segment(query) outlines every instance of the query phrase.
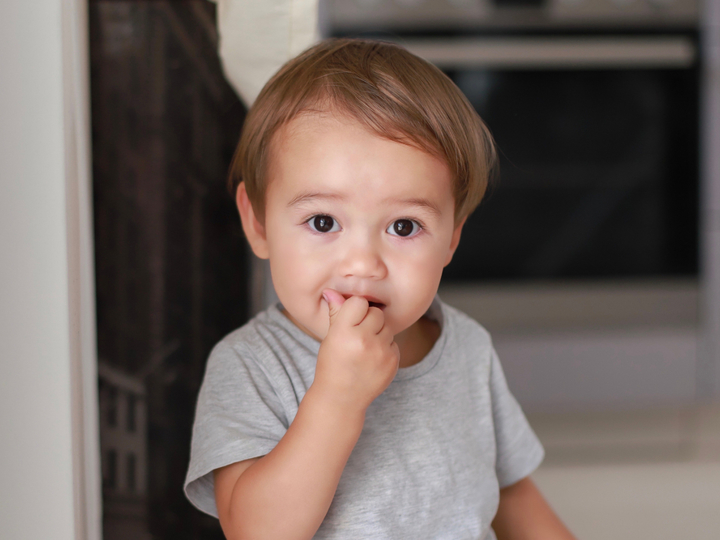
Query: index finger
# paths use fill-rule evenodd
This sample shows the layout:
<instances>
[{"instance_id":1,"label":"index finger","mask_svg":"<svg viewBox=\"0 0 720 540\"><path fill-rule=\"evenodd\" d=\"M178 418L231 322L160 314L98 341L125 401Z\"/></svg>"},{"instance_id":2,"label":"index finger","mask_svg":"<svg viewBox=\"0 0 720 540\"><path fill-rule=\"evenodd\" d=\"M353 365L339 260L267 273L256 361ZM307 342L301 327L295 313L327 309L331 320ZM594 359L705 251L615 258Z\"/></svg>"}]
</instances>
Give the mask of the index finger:
<instances>
[{"instance_id":1,"label":"index finger","mask_svg":"<svg viewBox=\"0 0 720 540\"><path fill-rule=\"evenodd\" d=\"M340 322L347 325L353 326L357 326L364 320L369 308L369 302L364 297L358 296L352 296L345 301L338 313L335 323Z\"/></svg>"}]
</instances>

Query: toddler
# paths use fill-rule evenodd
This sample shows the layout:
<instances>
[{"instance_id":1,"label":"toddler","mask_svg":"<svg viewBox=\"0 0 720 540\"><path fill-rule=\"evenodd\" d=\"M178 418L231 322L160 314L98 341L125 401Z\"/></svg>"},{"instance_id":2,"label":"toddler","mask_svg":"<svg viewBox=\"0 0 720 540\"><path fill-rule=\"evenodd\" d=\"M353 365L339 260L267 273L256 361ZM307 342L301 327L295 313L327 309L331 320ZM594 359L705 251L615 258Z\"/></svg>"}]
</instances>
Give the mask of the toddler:
<instances>
[{"instance_id":1,"label":"toddler","mask_svg":"<svg viewBox=\"0 0 720 540\"><path fill-rule=\"evenodd\" d=\"M454 83L435 67L395 45L363 40L326 40L288 63L268 82L248 114L230 176L245 234L256 256L269 260L273 283L280 301L222 340L211 353L197 406L185 493L196 507L218 518L228 539L549 539L572 538L528 477L543 459L543 449L509 390L488 333L470 318L439 301L437 291L443 268L449 263L458 244L464 222L483 197L495 158L491 135Z\"/></svg>"}]
</instances>

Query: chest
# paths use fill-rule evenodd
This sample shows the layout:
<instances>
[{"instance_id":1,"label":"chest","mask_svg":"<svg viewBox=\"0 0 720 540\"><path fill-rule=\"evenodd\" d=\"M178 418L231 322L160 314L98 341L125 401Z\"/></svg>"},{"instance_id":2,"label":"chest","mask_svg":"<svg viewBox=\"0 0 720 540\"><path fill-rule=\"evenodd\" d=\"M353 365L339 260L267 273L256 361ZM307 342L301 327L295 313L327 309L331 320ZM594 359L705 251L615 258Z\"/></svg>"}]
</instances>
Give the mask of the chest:
<instances>
[{"instance_id":1,"label":"chest","mask_svg":"<svg viewBox=\"0 0 720 540\"><path fill-rule=\"evenodd\" d=\"M350 531L357 530L360 538L484 538L497 508L498 486L495 471L496 449L489 390L478 373L452 374L437 372L436 376L392 385L368 410L364 430L346 466L332 505L317 538L354 538Z\"/></svg>"}]
</instances>

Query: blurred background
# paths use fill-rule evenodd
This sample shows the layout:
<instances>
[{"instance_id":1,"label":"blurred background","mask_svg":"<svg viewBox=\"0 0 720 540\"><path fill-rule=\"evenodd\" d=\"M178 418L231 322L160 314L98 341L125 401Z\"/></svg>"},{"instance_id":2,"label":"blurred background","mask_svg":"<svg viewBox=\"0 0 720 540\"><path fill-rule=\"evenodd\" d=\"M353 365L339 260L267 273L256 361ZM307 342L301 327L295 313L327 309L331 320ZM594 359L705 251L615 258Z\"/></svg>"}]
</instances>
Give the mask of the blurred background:
<instances>
[{"instance_id":1,"label":"blurred background","mask_svg":"<svg viewBox=\"0 0 720 540\"><path fill-rule=\"evenodd\" d=\"M490 127L500 151L500 172L487 197L466 224L459 250L443 276L440 297L478 319L492 334L512 390L546 448L547 459L533 477L578 539L714 539L720 536L720 171L717 155L720 147L720 2L695 0L326 0L320 4L321 31L324 36L368 36L397 41L438 66L454 80ZM3 71L20 74L24 87L3 86L3 153L20 139L32 158L3 156L3 260L4 304L3 410L31 410L25 415L3 415L3 431L11 435L1 451L8 464L26 459L44 480L72 468L54 484L69 489L68 516L68 538L171 539L223 538L217 522L194 509L182 494L195 400L209 350L220 339L274 299L266 267L252 260L224 181L246 110L225 78L218 55L217 6L206 0L90 0L75 19L51 0L43 0L47 11L14 9L3 25ZM70 57L85 58L77 64L38 62L40 48L29 47L20 63L11 49L30 28L39 36L43 27ZM31 311L35 299L56 302L70 333L64 365L53 359L52 318L18 316ZM1 508L38 505L21 469L3 472ZM62 140L86 128L92 144L53 152L52 142L35 139L27 125L45 128L62 116L65 129L46 132ZM39 92L51 74L58 95L88 104L88 117ZM37 454L57 427L74 425L52 456ZM98 362L89 373L73 360L89 342ZM31 534L9 513L0 514L12 539ZM60 281L44 281L26 269L64 267ZM90 75L85 90L62 82L85 68ZM85 192L73 165L91 157ZM69 403L55 419L42 399ZM52 183L52 169L79 182ZM20 201L39 206L33 224ZM29 430L28 419L35 408L41 424ZM20 196L15 186L36 178ZM35 354L46 363L20 362ZM102 476L101 491L92 487L95 476ZM93 213L83 217L82 196ZM85 262L95 276L81 275ZM87 34L87 44L71 36Z\"/></svg>"}]
</instances>

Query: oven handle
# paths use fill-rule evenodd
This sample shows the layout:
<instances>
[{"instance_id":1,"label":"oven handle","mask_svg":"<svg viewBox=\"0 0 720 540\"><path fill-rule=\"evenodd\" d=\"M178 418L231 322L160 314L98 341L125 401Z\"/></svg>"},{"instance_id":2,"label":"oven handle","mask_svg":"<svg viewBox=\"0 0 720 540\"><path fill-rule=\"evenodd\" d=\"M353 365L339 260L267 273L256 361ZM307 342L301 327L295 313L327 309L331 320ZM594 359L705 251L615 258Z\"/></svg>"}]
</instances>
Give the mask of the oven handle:
<instances>
[{"instance_id":1,"label":"oven handle","mask_svg":"<svg viewBox=\"0 0 720 540\"><path fill-rule=\"evenodd\" d=\"M681 36L656 36L652 37L548 37L425 39L410 39L399 42L410 51L444 69L494 68L499 69L626 69L687 68L694 63L696 55L696 45L690 38Z\"/></svg>"}]
</instances>

